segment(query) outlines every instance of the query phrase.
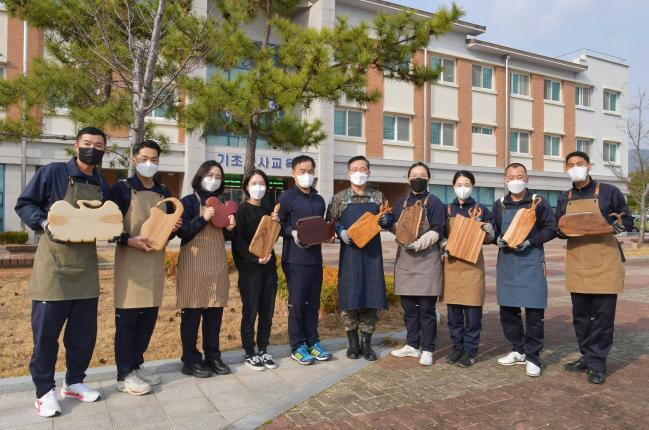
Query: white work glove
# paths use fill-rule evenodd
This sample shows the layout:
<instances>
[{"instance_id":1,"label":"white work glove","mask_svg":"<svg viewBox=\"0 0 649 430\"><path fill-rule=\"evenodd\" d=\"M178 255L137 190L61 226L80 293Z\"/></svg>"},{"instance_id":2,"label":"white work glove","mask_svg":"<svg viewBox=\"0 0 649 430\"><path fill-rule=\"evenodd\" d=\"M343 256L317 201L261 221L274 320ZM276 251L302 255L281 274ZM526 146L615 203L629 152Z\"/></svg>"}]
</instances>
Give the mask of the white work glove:
<instances>
[{"instance_id":1,"label":"white work glove","mask_svg":"<svg viewBox=\"0 0 649 430\"><path fill-rule=\"evenodd\" d=\"M447 248L446 250L447 243L447 239L442 239L440 242L440 250L442 257L446 257L447 255Z\"/></svg>"},{"instance_id":2,"label":"white work glove","mask_svg":"<svg viewBox=\"0 0 649 430\"><path fill-rule=\"evenodd\" d=\"M500 236L496 239L496 243L499 248L507 248L508 246L507 242L501 237L503 236Z\"/></svg>"},{"instance_id":3,"label":"white work glove","mask_svg":"<svg viewBox=\"0 0 649 430\"><path fill-rule=\"evenodd\" d=\"M613 224L614 232L615 234L619 234L626 231L626 229L624 225L623 224L615 223Z\"/></svg>"},{"instance_id":4,"label":"white work glove","mask_svg":"<svg viewBox=\"0 0 649 430\"><path fill-rule=\"evenodd\" d=\"M352 241L350 236L348 234L346 229L341 230L341 231L339 236L341 241L345 243L346 245L350 245Z\"/></svg>"},{"instance_id":5,"label":"white work glove","mask_svg":"<svg viewBox=\"0 0 649 430\"><path fill-rule=\"evenodd\" d=\"M293 230L291 233L292 236L296 245L301 249L305 249L306 247L299 242L298 238L298 234L297 230Z\"/></svg>"},{"instance_id":6,"label":"white work glove","mask_svg":"<svg viewBox=\"0 0 649 430\"><path fill-rule=\"evenodd\" d=\"M495 232L491 223L485 223L481 225L482 230L485 231L486 235L484 240L483 243L492 243L495 238Z\"/></svg>"},{"instance_id":7,"label":"white work glove","mask_svg":"<svg viewBox=\"0 0 649 430\"><path fill-rule=\"evenodd\" d=\"M412 243L414 252L419 252L428 248L429 248L439 241L439 234L433 230L429 230L416 240Z\"/></svg>"}]
</instances>

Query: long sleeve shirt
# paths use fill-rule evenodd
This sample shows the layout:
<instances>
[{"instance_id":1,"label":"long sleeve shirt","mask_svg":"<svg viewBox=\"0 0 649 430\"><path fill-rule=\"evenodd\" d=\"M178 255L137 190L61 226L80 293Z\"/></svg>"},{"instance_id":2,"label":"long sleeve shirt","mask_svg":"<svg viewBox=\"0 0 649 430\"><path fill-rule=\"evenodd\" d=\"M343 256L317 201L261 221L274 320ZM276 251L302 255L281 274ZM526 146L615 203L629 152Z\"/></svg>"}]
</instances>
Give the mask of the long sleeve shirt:
<instances>
[{"instance_id":1,"label":"long sleeve shirt","mask_svg":"<svg viewBox=\"0 0 649 430\"><path fill-rule=\"evenodd\" d=\"M245 201L239 207L239 209L235 216L236 222L236 226L232 242L233 258L238 271L244 271L254 273L264 272L268 271L275 270L276 258L273 250L270 260L265 264L259 264L259 257L247 251L254 236L258 226L263 216L271 214L271 210L264 206L257 206Z\"/></svg>"},{"instance_id":2,"label":"long sleeve shirt","mask_svg":"<svg viewBox=\"0 0 649 430\"><path fill-rule=\"evenodd\" d=\"M556 218L549 205L545 199L541 199L541 201L536 208L536 221L535 226L527 237L531 246L540 246L556 237L557 233L557 225ZM492 223L496 237L506 233L502 228L502 212L503 206L508 209L513 209L530 208L533 195L528 189L523 199L519 201L513 201L511 197L511 193L507 194L502 201L500 199L495 202L493 207L492 214L493 218Z\"/></svg>"},{"instance_id":3,"label":"long sleeve shirt","mask_svg":"<svg viewBox=\"0 0 649 430\"><path fill-rule=\"evenodd\" d=\"M313 216L317 216L324 217L326 205L322 196L318 194L317 190L311 188L308 194L303 192L297 187L293 187L281 194L278 200L280 205L280 209L278 214L282 228L283 244L282 263L305 265L322 265L322 256L321 245L315 245L302 249L296 245L291 232L296 229L297 221L302 218Z\"/></svg>"},{"instance_id":4,"label":"long sleeve shirt","mask_svg":"<svg viewBox=\"0 0 649 430\"><path fill-rule=\"evenodd\" d=\"M183 246L191 241L207 224L201 213L201 206L204 206L208 198L217 195L200 190L194 193L184 196L181 200L184 210L181 218L182 222L181 227L177 230L176 235L181 238L181 246ZM225 229L223 231L225 241L232 240L233 233ZM195 195L198 194L200 203Z\"/></svg>"},{"instance_id":5,"label":"long sleeve shirt","mask_svg":"<svg viewBox=\"0 0 649 430\"><path fill-rule=\"evenodd\" d=\"M447 218L444 204L442 203L440 199L426 191L419 194L415 194L411 193L398 199L393 208L393 213L394 217L397 222L403 210L404 201L407 197L407 206L411 206L419 200L423 202L427 197L428 199L425 208L426 216L431 229L432 230L438 233L440 238L444 237L447 222Z\"/></svg>"}]
</instances>

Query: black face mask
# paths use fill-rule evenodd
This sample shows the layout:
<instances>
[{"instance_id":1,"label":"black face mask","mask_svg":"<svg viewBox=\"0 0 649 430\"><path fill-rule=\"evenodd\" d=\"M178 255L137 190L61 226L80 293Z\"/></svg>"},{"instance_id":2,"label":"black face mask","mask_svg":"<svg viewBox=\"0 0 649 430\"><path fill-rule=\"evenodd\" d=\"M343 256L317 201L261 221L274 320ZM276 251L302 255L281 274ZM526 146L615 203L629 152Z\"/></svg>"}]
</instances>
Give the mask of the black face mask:
<instances>
[{"instance_id":1,"label":"black face mask","mask_svg":"<svg viewBox=\"0 0 649 430\"><path fill-rule=\"evenodd\" d=\"M95 166L101 163L104 155L104 150L99 150L93 147L79 147L78 157L79 161L89 165Z\"/></svg>"},{"instance_id":2,"label":"black face mask","mask_svg":"<svg viewBox=\"0 0 649 430\"><path fill-rule=\"evenodd\" d=\"M412 190L416 193L420 193L426 190L428 183L428 179L422 178L415 178L409 181Z\"/></svg>"}]
</instances>

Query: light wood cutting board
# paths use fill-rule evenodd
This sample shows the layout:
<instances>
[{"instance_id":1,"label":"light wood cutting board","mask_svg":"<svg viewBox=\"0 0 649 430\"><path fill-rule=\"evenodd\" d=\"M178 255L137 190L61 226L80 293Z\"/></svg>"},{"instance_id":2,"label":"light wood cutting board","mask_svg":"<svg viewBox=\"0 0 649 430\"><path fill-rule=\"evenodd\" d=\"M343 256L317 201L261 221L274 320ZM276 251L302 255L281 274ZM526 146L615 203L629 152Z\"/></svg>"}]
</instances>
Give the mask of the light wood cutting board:
<instances>
[{"instance_id":1,"label":"light wood cutting board","mask_svg":"<svg viewBox=\"0 0 649 430\"><path fill-rule=\"evenodd\" d=\"M48 214L48 228L54 239L66 242L93 242L97 240L110 240L120 235L123 231L123 216L117 205L112 201L107 201L102 205L101 201L91 200L77 200L78 209L63 199L52 204Z\"/></svg>"},{"instance_id":2,"label":"light wood cutting board","mask_svg":"<svg viewBox=\"0 0 649 430\"><path fill-rule=\"evenodd\" d=\"M184 210L182 203L178 199L171 197L161 201L150 210L150 216L143 224L139 235L149 240L149 246L157 251L162 250L166 245L176 223L181 216ZM167 204L168 202L173 204L175 208L174 212L170 214L166 213Z\"/></svg>"},{"instance_id":3,"label":"light wood cutting board","mask_svg":"<svg viewBox=\"0 0 649 430\"><path fill-rule=\"evenodd\" d=\"M278 221L273 221L271 215L264 215L260 221L249 247L249 252L260 258L265 258L270 255L279 235L281 229L281 225ZM280 208L280 204L276 204L273 211L274 215L278 213Z\"/></svg>"}]
</instances>

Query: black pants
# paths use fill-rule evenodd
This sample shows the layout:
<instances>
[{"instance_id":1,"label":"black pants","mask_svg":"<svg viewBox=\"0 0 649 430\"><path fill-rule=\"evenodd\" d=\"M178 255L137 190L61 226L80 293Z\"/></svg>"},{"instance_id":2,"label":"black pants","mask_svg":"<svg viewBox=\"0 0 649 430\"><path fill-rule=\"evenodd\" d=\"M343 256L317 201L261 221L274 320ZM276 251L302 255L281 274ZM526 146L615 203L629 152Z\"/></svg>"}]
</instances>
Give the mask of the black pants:
<instances>
[{"instance_id":1,"label":"black pants","mask_svg":"<svg viewBox=\"0 0 649 430\"><path fill-rule=\"evenodd\" d=\"M573 308L573 324L582 356L581 360L592 372L605 372L607 357L613 343L615 314L617 298L617 294L591 294L571 293Z\"/></svg>"},{"instance_id":2,"label":"black pants","mask_svg":"<svg viewBox=\"0 0 649 430\"><path fill-rule=\"evenodd\" d=\"M417 349L421 348L423 351L434 352L437 330L437 321L435 308L437 296L401 296L400 298L402 307L404 311L404 321L407 332L407 344Z\"/></svg>"},{"instance_id":3,"label":"black pants","mask_svg":"<svg viewBox=\"0 0 649 430\"><path fill-rule=\"evenodd\" d=\"M448 326L454 350L465 351L472 357L477 356L479 347L481 329L482 311L482 306L469 306L453 304L447 304L448 320Z\"/></svg>"},{"instance_id":4,"label":"black pants","mask_svg":"<svg viewBox=\"0 0 649 430\"><path fill-rule=\"evenodd\" d=\"M504 334L507 339L512 345L512 350L525 355L527 360L541 367L540 354L544 341L544 309L530 308L525 308L525 326L523 325L521 308L500 306L500 318Z\"/></svg>"},{"instance_id":5,"label":"black pants","mask_svg":"<svg viewBox=\"0 0 649 430\"><path fill-rule=\"evenodd\" d=\"M241 337L242 341L242 345L247 355L255 355L255 323L258 317L257 335L256 344L259 351L265 352L269 343L277 291L277 273L274 269L269 271L260 273L246 273L244 270L239 272L238 285L242 302Z\"/></svg>"},{"instance_id":6,"label":"black pants","mask_svg":"<svg viewBox=\"0 0 649 430\"><path fill-rule=\"evenodd\" d=\"M211 307L207 308L185 308L181 310L181 318L180 331L183 351L181 361L187 364L193 364L203 361L203 356L197 349L198 330L202 320L202 333L203 351L205 356L205 360L212 360L221 356L219 344L220 331L223 314L223 307Z\"/></svg>"},{"instance_id":7,"label":"black pants","mask_svg":"<svg viewBox=\"0 0 649 430\"><path fill-rule=\"evenodd\" d=\"M29 367L36 390L37 398L41 397L55 387L55 369L59 345L58 339L65 323L65 328L63 340L66 352L66 383L69 385L83 382L89 364L94 350L97 332L97 316L98 298L87 299L52 301L32 301L32 312L31 319L34 347ZM4 327L10 330L12 327Z\"/></svg>"},{"instance_id":8,"label":"black pants","mask_svg":"<svg viewBox=\"0 0 649 430\"><path fill-rule=\"evenodd\" d=\"M115 356L117 371L117 380L121 382L128 374L137 369L144 363L144 354L147 349L156 324L159 307L149 307L145 308L133 308L127 309L115 308Z\"/></svg>"},{"instance_id":9,"label":"black pants","mask_svg":"<svg viewBox=\"0 0 649 430\"><path fill-rule=\"evenodd\" d=\"M282 266L287 279L289 316L288 321L289 340L293 352L303 344L311 345L319 341L318 326L318 316L323 276L322 265L309 265L283 264Z\"/></svg>"}]
</instances>

